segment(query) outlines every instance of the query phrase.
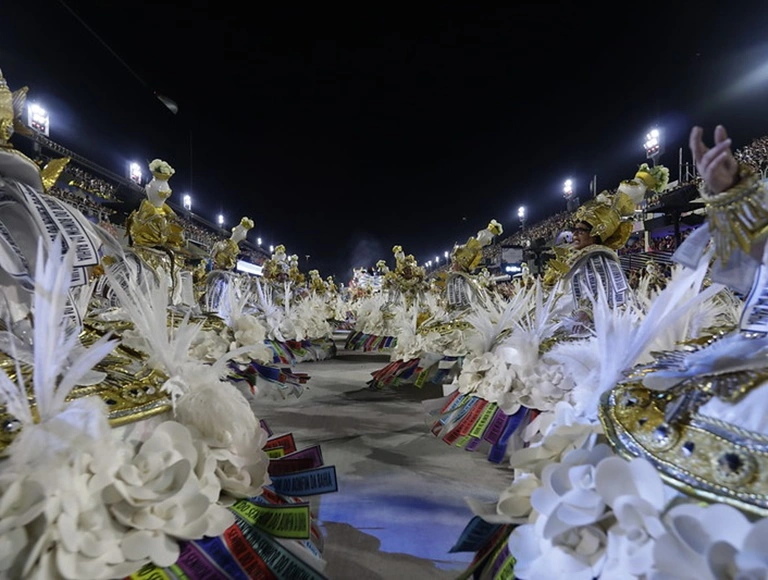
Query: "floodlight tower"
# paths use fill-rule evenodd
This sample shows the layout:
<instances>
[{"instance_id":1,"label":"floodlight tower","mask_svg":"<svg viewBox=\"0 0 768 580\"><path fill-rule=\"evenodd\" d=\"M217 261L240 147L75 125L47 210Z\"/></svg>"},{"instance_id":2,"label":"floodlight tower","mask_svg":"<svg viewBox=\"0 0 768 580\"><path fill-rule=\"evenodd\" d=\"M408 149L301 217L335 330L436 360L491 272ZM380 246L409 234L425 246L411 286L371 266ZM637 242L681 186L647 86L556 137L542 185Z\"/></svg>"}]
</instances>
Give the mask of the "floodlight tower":
<instances>
[{"instance_id":1,"label":"floodlight tower","mask_svg":"<svg viewBox=\"0 0 768 580\"><path fill-rule=\"evenodd\" d=\"M578 205L578 198L574 195L573 180L569 178L565 180L563 188L563 196L566 201L566 207L567 211L573 211Z\"/></svg>"},{"instance_id":2,"label":"floodlight tower","mask_svg":"<svg viewBox=\"0 0 768 580\"><path fill-rule=\"evenodd\" d=\"M520 222L520 227L523 232L525 228L526 214L526 209L524 206L520 206L518 209L517 215Z\"/></svg>"},{"instance_id":3,"label":"floodlight tower","mask_svg":"<svg viewBox=\"0 0 768 580\"><path fill-rule=\"evenodd\" d=\"M656 166L658 157L663 153L663 149L660 132L658 128L653 128L647 133L644 145L647 158L652 160L653 166Z\"/></svg>"}]
</instances>

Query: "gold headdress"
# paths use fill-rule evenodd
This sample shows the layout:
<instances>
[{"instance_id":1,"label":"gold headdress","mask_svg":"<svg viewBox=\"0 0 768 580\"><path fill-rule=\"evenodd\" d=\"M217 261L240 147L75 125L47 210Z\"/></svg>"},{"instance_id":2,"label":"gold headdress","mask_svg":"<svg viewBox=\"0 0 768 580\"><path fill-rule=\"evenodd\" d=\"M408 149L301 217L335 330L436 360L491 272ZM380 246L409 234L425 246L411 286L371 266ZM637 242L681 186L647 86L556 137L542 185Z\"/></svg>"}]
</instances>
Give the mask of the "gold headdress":
<instances>
[{"instance_id":1,"label":"gold headdress","mask_svg":"<svg viewBox=\"0 0 768 580\"><path fill-rule=\"evenodd\" d=\"M602 192L594 199L579 207L574 214L573 220L587 223L592 227L591 235L599 238L601 244L615 250L625 245L633 229L632 222L625 219L634 216L635 205L631 198L625 193L621 192L611 195L606 192Z\"/></svg>"}]
</instances>

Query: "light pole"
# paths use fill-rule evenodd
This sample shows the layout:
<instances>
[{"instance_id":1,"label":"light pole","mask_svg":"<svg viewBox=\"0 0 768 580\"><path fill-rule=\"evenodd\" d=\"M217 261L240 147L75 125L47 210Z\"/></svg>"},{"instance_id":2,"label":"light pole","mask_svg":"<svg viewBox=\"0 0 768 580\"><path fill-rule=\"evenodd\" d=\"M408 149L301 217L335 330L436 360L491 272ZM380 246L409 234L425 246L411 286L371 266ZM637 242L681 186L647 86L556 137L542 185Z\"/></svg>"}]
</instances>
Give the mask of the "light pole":
<instances>
[{"instance_id":1,"label":"light pole","mask_svg":"<svg viewBox=\"0 0 768 580\"><path fill-rule=\"evenodd\" d=\"M572 197L573 193L573 183L571 179L570 178L565 180L563 190L565 199L568 200Z\"/></svg>"},{"instance_id":2,"label":"light pole","mask_svg":"<svg viewBox=\"0 0 768 580\"><path fill-rule=\"evenodd\" d=\"M186 211L191 212L192 204L191 197L188 193L183 196L183 206Z\"/></svg>"},{"instance_id":3,"label":"light pole","mask_svg":"<svg viewBox=\"0 0 768 580\"><path fill-rule=\"evenodd\" d=\"M27 125L36 133L49 137L50 122L50 118L49 114L43 107L36 103L30 103L27 107ZM35 134L33 141L33 148L37 157L41 157L41 145Z\"/></svg>"},{"instance_id":4,"label":"light pole","mask_svg":"<svg viewBox=\"0 0 768 580\"><path fill-rule=\"evenodd\" d=\"M141 166L136 162L131 162L128 167L129 179L138 185L142 185L143 178Z\"/></svg>"},{"instance_id":5,"label":"light pole","mask_svg":"<svg viewBox=\"0 0 768 580\"><path fill-rule=\"evenodd\" d=\"M525 227L526 215L526 210L524 206L520 206L517 213L520 224L521 231L524 231Z\"/></svg>"},{"instance_id":6,"label":"light pole","mask_svg":"<svg viewBox=\"0 0 768 580\"><path fill-rule=\"evenodd\" d=\"M652 160L653 166L656 166L658 157L663 153L663 148L661 140L661 135L659 129L653 128L647 133L644 147L646 152L647 158Z\"/></svg>"},{"instance_id":7,"label":"light pole","mask_svg":"<svg viewBox=\"0 0 768 580\"><path fill-rule=\"evenodd\" d=\"M563 188L563 195L566 201L566 207L567 211L573 211L578 204L578 198L574 196L573 180L569 178L565 180Z\"/></svg>"},{"instance_id":8,"label":"light pole","mask_svg":"<svg viewBox=\"0 0 768 580\"><path fill-rule=\"evenodd\" d=\"M50 120L49 114L43 107L36 103L30 103L27 108L28 117L27 122L28 126L47 137L49 136Z\"/></svg>"},{"instance_id":9,"label":"light pole","mask_svg":"<svg viewBox=\"0 0 768 580\"><path fill-rule=\"evenodd\" d=\"M219 226L219 227L223 229L224 221L224 217L222 213L218 214L217 222Z\"/></svg>"},{"instance_id":10,"label":"light pole","mask_svg":"<svg viewBox=\"0 0 768 580\"><path fill-rule=\"evenodd\" d=\"M259 237L257 239L257 245L260 247L262 244L262 239L263 238Z\"/></svg>"}]
</instances>

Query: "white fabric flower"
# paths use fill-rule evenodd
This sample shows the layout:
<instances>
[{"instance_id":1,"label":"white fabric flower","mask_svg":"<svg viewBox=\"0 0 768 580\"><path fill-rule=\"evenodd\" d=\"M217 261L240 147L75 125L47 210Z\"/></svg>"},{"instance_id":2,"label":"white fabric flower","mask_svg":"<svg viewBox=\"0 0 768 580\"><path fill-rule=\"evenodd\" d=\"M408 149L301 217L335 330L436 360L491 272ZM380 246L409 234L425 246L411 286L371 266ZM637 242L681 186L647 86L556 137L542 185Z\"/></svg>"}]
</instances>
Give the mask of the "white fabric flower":
<instances>
[{"instance_id":1,"label":"white fabric flower","mask_svg":"<svg viewBox=\"0 0 768 580\"><path fill-rule=\"evenodd\" d=\"M262 449L265 441L255 440L253 444L235 452L228 449L211 449L210 454L216 461L216 467L215 471L223 491L233 497L240 498L246 498L261 495L263 486L271 483L268 473L269 457Z\"/></svg>"},{"instance_id":2,"label":"white fabric flower","mask_svg":"<svg viewBox=\"0 0 768 580\"><path fill-rule=\"evenodd\" d=\"M267 332L265 327L258 318L250 314L244 314L235 319L233 326L234 336L238 346L252 346L252 350L248 351L248 357L261 363L273 362L273 352L265 343Z\"/></svg>"},{"instance_id":3,"label":"white fabric flower","mask_svg":"<svg viewBox=\"0 0 768 580\"><path fill-rule=\"evenodd\" d=\"M724 577L716 572L728 569L726 577L752 577L757 578L761 576L737 576L735 570L727 568L729 564L736 564L735 553L740 551L751 530L751 524L742 512L725 504L716 504L706 507L698 504L688 503L672 507L663 519L667 532L657 539L654 548L655 578L673 578L681 580L716 580ZM764 537L758 549L760 553L765 554ZM752 558L746 554L742 561L749 566Z\"/></svg>"},{"instance_id":4,"label":"white fabric flower","mask_svg":"<svg viewBox=\"0 0 768 580\"><path fill-rule=\"evenodd\" d=\"M547 524L543 531L545 538L550 539L567 531L571 528L585 526L593 524L602 518L606 509L606 503L595 488L595 469L600 460L613 455L612 449L604 444L598 444L592 450L576 449L564 456L562 462L548 465L543 469L541 477L541 487L532 493L531 502L534 508L541 514L547 516Z\"/></svg>"},{"instance_id":5,"label":"white fabric flower","mask_svg":"<svg viewBox=\"0 0 768 580\"><path fill-rule=\"evenodd\" d=\"M189 354L192 358L205 363L212 363L216 361L230 350L231 344L225 334L221 334L217 332L205 330L200 330L196 335L192 344L190 345Z\"/></svg>"},{"instance_id":6,"label":"white fabric flower","mask_svg":"<svg viewBox=\"0 0 768 580\"><path fill-rule=\"evenodd\" d=\"M650 573L653 565L653 551L656 540L666 532L661 517L667 503L667 496L664 485L657 471L647 460L639 458L627 461L619 457L608 457L599 463L595 471L595 483L598 493L613 510L616 522L608 531L608 550L604 573L611 577L643 576Z\"/></svg>"},{"instance_id":7,"label":"white fabric flower","mask_svg":"<svg viewBox=\"0 0 768 580\"><path fill-rule=\"evenodd\" d=\"M508 522L520 524L527 522L532 511L531 496L535 490L541 486L541 483L535 475L527 473L516 473L512 484L505 490L501 493L497 503L497 513L508 518Z\"/></svg>"},{"instance_id":8,"label":"white fabric flower","mask_svg":"<svg viewBox=\"0 0 768 580\"><path fill-rule=\"evenodd\" d=\"M525 397L521 396L521 400L525 406L542 411L548 411L553 409L557 403L567 400L574 386L572 378L565 376L559 366L548 360L542 360L522 379L527 387Z\"/></svg>"},{"instance_id":9,"label":"white fabric flower","mask_svg":"<svg viewBox=\"0 0 768 580\"><path fill-rule=\"evenodd\" d=\"M744 539L740 552L729 542L719 541L715 543L710 551L709 561L712 572L717 578L724 577L727 573L737 577L750 578L768 578L768 551L765 544L765 539L768 532L768 519L763 518L752 525Z\"/></svg>"},{"instance_id":10,"label":"white fabric flower","mask_svg":"<svg viewBox=\"0 0 768 580\"><path fill-rule=\"evenodd\" d=\"M205 535L212 536L221 534L233 521L233 516L228 510L210 501L202 491L194 470L198 462L197 451L188 428L174 421L166 421L159 426L147 441L142 444L132 461L118 470L114 481L105 491L104 497L115 519L134 530L126 534L124 548L132 559L151 558L158 566L169 566L178 558L179 548L174 539L196 539Z\"/></svg>"},{"instance_id":11,"label":"white fabric flower","mask_svg":"<svg viewBox=\"0 0 768 580\"><path fill-rule=\"evenodd\" d=\"M521 469L530 471L536 475L541 476L542 471L546 466L560 461L565 454L574 450L584 448L595 434L600 432L600 426L587 423L577 423L572 425L559 425L547 433L540 441L525 448L514 451L510 456L509 465L514 469Z\"/></svg>"},{"instance_id":12,"label":"white fabric flower","mask_svg":"<svg viewBox=\"0 0 768 580\"><path fill-rule=\"evenodd\" d=\"M547 517L541 516L534 523L516 527L511 533L508 543L509 550L516 559L515 570L515 577L521 580L550 580L554 578L567 578L571 580L592 580L600 576L605 557L606 535L598 526L588 526L573 528L549 540L544 537L543 530L547 523Z\"/></svg>"},{"instance_id":13,"label":"white fabric flower","mask_svg":"<svg viewBox=\"0 0 768 580\"><path fill-rule=\"evenodd\" d=\"M201 438L196 435L194 428L188 428L193 437L193 441L197 454L197 462L194 468L194 472L199 482L200 492L207 497L212 504L220 501L221 497L222 486L217 473L217 459L211 452L210 448Z\"/></svg>"},{"instance_id":14,"label":"white fabric flower","mask_svg":"<svg viewBox=\"0 0 768 580\"><path fill-rule=\"evenodd\" d=\"M27 476L19 476L15 473L5 472L0 483L0 573L8 571L14 565L21 566L28 552L29 538L26 526L42 514L46 504L45 489L42 483Z\"/></svg>"},{"instance_id":15,"label":"white fabric flower","mask_svg":"<svg viewBox=\"0 0 768 580\"><path fill-rule=\"evenodd\" d=\"M504 400L504 395L509 393L516 378L516 373L508 367L502 358L492 352L487 352L466 361L463 366L458 378L459 391L463 394L476 394L486 400L495 403ZM511 403L506 406L513 412L517 411Z\"/></svg>"},{"instance_id":16,"label":"white fabric flower","mask_svg":"<svg viewBox=\"0 0 768 580\"><path fill-rule=\"evenodd\" d=\"M53 533L56 568L64 578L99 578L108 579L128 575L146 563L147 558L127 556L123 553L121 545L126 530L125 526L115 520L101 497L103 478L94 476L89 470L96 464L91 464L92 457L83 453L73 459L70 465L62 466L58 473L48 474L57 484L53 494L48 501L46 512Z\"/></svg>"}]
</instances>

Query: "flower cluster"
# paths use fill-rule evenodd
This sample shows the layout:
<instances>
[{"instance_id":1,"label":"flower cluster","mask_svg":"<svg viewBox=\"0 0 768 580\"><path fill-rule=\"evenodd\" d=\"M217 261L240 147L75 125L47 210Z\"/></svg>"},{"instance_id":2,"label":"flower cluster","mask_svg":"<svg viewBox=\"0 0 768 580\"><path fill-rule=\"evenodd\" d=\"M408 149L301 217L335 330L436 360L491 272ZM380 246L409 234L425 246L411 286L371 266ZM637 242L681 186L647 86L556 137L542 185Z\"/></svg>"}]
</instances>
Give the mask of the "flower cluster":
<instances>
[{"instance_id":1,"label":"flower cluster","mask_svg":"<svg viewBox=\"0 0 768 580\"><path fill-rule=\"evenodd\" d=\"M760 535L768 531L768 520L751 521L740 510L724 504L706 505L681 495L664 484L655 468L643 458L624 460L603 443L592 446L573 448L538 470L516 473L515 481L499 498L496 511L505 520L516 525L508 541L510 552L516 557L515 576L526 580L565 577L589 580L604 578L697 578L708 579L746 577L751 574L765 575L768 570Z\"/></svg>"},{"instance_id":2,"label":"flower cluster","mask_svg":"<svg viewBox=\"0 0 768 580\"><path fill-rule=\"evenodd\" d=\"M247 217L243 217L240 222L240 227L241 225L244 229L249 230L253 228L255 224L254 225L254 221L251 218Z\"/></svg>"},{"instance_id":3,"label":"flower cluster","mask_svg":"<svg viewBox=\"0 0 768 580\"><path fill-rule=\"evenodd\" d=\"M492 403L497 403L508 414L512 414L520 408L520 404L513 392L521 383L513 367L508 366L502 357L493 352L486 352L466 360L457 379L459 392L463 394L474 394Z\"/></svg>"},{"instance_id":4,"label":"flower cluster","mask_svg":"<svg viewBox=\"0 0 768 580\"><path fill-rule=\"evenodd\" d=\"M501 224L494 219L492 219L487 226L487 230L495 236L500 236L503 232L503 228Z\"/></svg>"},{"instance_id":5,"label":"flower cluster","mask_svg":"<svg viewBox=\"0 0 768 580\"><path fill-rule=\"evenodd\" d=\"M169 177L175 174L175 169L169 164L166 161L156 158L149 163L149 169L152 174L158 176L165 176Z\"/></svg>"}]
</instances>

